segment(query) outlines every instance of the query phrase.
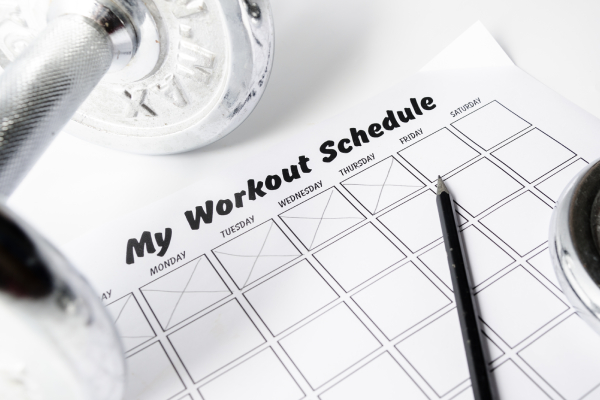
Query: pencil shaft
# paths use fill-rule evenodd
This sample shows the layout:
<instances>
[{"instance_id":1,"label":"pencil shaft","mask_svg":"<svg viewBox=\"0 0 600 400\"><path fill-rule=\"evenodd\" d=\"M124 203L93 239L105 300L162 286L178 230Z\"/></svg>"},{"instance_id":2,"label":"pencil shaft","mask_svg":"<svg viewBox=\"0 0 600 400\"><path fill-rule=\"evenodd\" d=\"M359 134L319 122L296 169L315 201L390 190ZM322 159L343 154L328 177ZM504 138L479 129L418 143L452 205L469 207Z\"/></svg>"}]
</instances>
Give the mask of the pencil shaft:
<instances>
[{"instance_id":1,"label":"pencil shaft","mask_svg":"<svg viewBox=\"0 0 600 400\"><path fill-rule=\"evenodd\" d=\"M452 206L452 200L448 192L444 191L437 195L437 203L450 270L455 298L470 375L474 395L476 400L492 400L492 396L490 380L482 342L481 333L477 323L477 317L460 241L459 235Z\"/></svg>"}]
</instances>

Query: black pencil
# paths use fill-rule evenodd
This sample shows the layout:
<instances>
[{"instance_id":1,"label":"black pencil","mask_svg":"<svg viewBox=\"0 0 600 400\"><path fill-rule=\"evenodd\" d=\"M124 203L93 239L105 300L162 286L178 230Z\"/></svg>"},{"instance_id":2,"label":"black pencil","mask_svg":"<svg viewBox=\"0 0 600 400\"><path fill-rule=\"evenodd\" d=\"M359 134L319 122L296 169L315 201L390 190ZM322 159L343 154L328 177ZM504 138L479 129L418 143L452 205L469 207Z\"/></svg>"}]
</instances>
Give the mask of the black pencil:
<instances>
[{"instance_id":1,"label":"black pencil","mask_svg":"<svg viewBox=\"0 0 600 400\"><path fill-rule=\"evenodd\" d=\"M475 400L493 400L490 379L483 349L483 341L477 322L477 315L475 309L459 236L450 194L442 179L438 176L437 199L437 204L451 276L455 298L469 370Z\"/></svg>"}]
</instances>

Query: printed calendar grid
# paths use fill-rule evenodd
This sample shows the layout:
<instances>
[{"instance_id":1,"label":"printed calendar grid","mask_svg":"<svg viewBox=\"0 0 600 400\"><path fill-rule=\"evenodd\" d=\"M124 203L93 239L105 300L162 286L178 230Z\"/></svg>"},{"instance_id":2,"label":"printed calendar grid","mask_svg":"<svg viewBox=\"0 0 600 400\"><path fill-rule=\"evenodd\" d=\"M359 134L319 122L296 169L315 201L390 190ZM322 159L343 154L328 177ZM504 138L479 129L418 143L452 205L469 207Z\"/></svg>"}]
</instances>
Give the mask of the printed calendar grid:
<instances>
[{"instance_id":1,"label":"printed calendar grid","mask_svg":"<svg viewBox=\"0 0 600 400\"><path fill-rule=\"evenodd\" d=\"M502 320L486 321L485 309L482 311L483 329L494 357L490 367L509 379L526 379L533 392L552 398L580 398L578 393L565 392L561 380L540 369L533 354L538 342L580 317L562 301L561 292L535 257L545 251L546 239L532 242L522 249L511 246L517 233L513 227L490 222L517 203L535 210L552 209L556 190L548 183L554 179L563 181L585 162L570 150L521 118L507 125L513 129L528 125L518 132L495 132L498 143L484 142L480 133L469 137L469 131L480 122L467 126L466 122L479 108L447 127L434 132L382 160L405 171L417 181L426 183L408 190L406 196L393 195L380 206L369 204L371 194L353 194L348 184L366 170L360 170L334 186L316 194L253 229L268 224L277 234L276 241L292 252L274 254L284 259L274 264L269 262L252 278L252 268L241 279L230 271L238 266L223 260L223 245L203 256L214 268L216 276L226 273L225 288L234 301L222 299L184 319L185 323L166 333L159 333L155 342L146 348L158 344L170 354L179 354L178 345L170 337L177 332L182 332L232 304L244 314L253 327L247 330L254 339L240 347L239 352L211 366L199 366L189 357L180 359L176 369L184 368L192 379L183 396L193 399L221 400L209 394L209 387L237 376L236 372L257 361L260 354L274 354L268 362L290 385L283 389L288 398L335 399L350 386L359 394L365 381L361 377L381 368L392 371L403 384L392 389L400 395L420 393L426 398L461 398L469 394L469 378L457 367L457 377L440 382L436 367L457 361L440 359L432 364L422 360L432 358L408 352L406 343L437 334L438 321L449 321L454 309L452 287L427 257L444 246L433 225L427 237L409 237L410 229L403 230L386 218L418 202L428 203L430 213L435 214L434 178L429 167L421 172L417 154L428 154L427 143L437 142L435 134L463 149L459 159L444 161L440 165L448 168L438 172L451 182L454 177L466 176L482 166L502 176L507 186L489 197L488 203L472 204L457 199L457 210L463 219L461 227L500 252L504 261L482 276L476 285L477 296L487 296L510 282L512 274L524 274L543 296L556 299L557 309L548 313L548 318L524 333L505 330ZM382 244L390 242L391 264L361 276L342 279L323 258L324 253L353 237L358 237L366 228L374 231ZM404 269L411 272L410 277L426 284L445 299L405 327L394 320L394 313L386 309L386 290L373 290ZM265 305L258 306L258 293L267 298L276 288L267 286L273 282L285 282L284 277L302 264L308 266L304 272L308 287L323 287L323 300L316 300L313 308L303 311L290 297L284 305L295 317L275 329L273 323L279 318ZM304 205L330 193L341 203L347 203L356 222L330 225L319 239L312 223L296 225L284 219L291 209L301 210ZM342 342L327 355L337 364L328 371L319 364L319 347L312 356L291 349L293 340L303 341L327 337L318 330L338 320L344 321L357 350L345 360L343 356L343 335L333 336ZM525 171L509 152L514 143L532 144L521 140L527 134L527 139L544 138L544 145L555 148L551 162L542 162L546 170ZM586 395L600 385L600 378L585 380ZM235 237L226 243L244 240L252 229ZM464 356L464 350L455 344L454 357ZM381 191L385 188L386 180L372 184ZM261 258L260 247L256 253L236 255ZM517 116L503 104L496 102L496 111L503 112L498 105ZM326 206L316 222L323 224ZM266 228L262 238L266 242L270 234ZM350 251L348 247L340 246L336 251ZM366 209L370 213L363 215L359 209ZM307 219L315 218L307 211ZM561 148L546 140L546 136ZM528 203L519 203L523 197Z\"/></svg>"}]
</instances>

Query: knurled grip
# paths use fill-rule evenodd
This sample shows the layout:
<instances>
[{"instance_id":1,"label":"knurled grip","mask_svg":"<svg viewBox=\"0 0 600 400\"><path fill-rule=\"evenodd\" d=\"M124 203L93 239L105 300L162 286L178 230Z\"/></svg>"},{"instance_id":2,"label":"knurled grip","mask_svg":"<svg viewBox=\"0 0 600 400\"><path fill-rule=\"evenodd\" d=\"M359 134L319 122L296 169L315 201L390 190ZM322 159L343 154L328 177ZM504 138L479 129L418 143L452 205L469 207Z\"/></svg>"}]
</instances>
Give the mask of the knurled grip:
<instances>
[{"instance_id":1,"label":"knurled grip","mask_svg":"<svg viewBox=\"0 0 600 400\"><path fill-rule=\"evenodd\" d=\"M113 54L110 38L106 31L95 22L80 15L65 15L51 21L38 37L15 61L10 64L0 76L0 194L8 197L52 140L70 119L107 71L111 65Z\"/></svg>"}]
</instances>

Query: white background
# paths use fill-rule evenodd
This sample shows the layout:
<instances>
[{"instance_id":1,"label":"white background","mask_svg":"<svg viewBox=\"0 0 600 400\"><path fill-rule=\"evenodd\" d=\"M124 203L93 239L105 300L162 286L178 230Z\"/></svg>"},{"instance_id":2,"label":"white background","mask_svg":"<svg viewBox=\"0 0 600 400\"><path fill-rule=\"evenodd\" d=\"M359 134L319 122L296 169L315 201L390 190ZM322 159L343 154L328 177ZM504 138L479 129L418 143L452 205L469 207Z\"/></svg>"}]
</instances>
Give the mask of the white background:
<instances>
[{"instance_id":1,"label":"white background","mask_svg":"<svg viewBox=\"0 0 600 400\"><path fill-rule=\"evenodd\" d=\"M200 150L172 156L140 156L105 149L64 134L59 136L9 200L11 206L59 246L80 235L188 185L222 165L230 163L287 139L292 135L367 99L412 75L477 20L481 20L516 64L531 75L594 115L600 118L600 3L596 0L551 1L547 0L459 1L437 0L371 0L362 2L351 0L272 0L276 38L274 69L265 94L254 112L242 126L220 141Z\"/></svg>"}]
</instances>

